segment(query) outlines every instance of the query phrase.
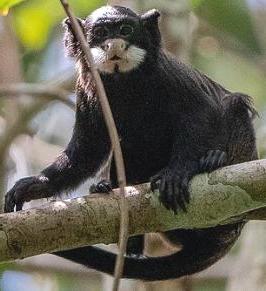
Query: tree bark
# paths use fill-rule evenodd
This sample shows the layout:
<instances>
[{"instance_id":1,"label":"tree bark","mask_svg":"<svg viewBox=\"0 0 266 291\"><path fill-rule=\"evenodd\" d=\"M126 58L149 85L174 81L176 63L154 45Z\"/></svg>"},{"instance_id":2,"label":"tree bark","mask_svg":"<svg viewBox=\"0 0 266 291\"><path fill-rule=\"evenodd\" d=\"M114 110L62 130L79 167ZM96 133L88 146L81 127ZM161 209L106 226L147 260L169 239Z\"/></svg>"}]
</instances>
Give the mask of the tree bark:
<instances>
[{"instance_id":1,"label":"tree bark","mask_svg":"<svg viewBox=\"0 0 266 291\"><path fill-rule=\"evenodd\" d=\"M157 195L149 192L149 184L145 184L134 187L127 187L127 198L129 203L130 217L130 223L129 234L133 235L151 232L158 232L178 228L198 228L209 227L233 222L239 219L266 219L266 160L258 160L250 162L226 167L209 174L198 175L192 181L190 186L191 200L186 213L181 211L176 215L166 209L158 202ZM119 205L119 196L115 190L113 195L95 195L69 200L49 203L41 208L32 209L15 213L4 214L0 215L0 261L8 261L48 252L101 243L110 243L117 242L118 238L120 213Z\"/></svg>"}]
</instances>

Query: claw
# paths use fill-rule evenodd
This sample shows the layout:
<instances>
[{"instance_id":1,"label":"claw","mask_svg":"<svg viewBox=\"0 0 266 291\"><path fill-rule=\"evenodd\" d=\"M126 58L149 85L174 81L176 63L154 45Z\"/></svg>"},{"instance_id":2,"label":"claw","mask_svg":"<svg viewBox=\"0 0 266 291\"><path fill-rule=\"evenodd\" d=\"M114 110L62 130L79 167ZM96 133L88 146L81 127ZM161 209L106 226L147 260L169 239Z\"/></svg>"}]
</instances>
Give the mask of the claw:
<instances>
[{"instance_id":1,"label":"claw","mask_svg":"<svg viewBox=\"0 0 266 291\"><path fill-rule=\"evenodd\" d=\"M189 192L184 189L181 189L181 192L178 200L178 204L181 209L185 212L187 212L187 209L185 201L187 200L185 200L188 195L187 193Z\"/></svg>"},{"instance_id":2,"label":"claw","mask_svg":"<svg viewBox=\"0 0 266 291\"><path fill-rule=\"evenodd\" d=\"M190 194L188 190L189 179L188 177L184 177L181 183L182 195L182 197L186 203L189 203L190 201Z\"/></svg>"},{"instance_id":3,"label":"claw","mask_svg":"<svg viewBox=\"0 0 266 291\"><path fill-rule=\"evenodd\" d=\"M167 185L167 189L166 194L167 200L169 204L171 209L174 211L173 198L174 194L172 182L170 181L168 181Z\"/></svg>"},{"instance_id":4,"label":"claw","mask_svg":"<svg viewBox=\"0 0 266 291\"><path fill-rule=\"evenodd\" d=\"M224 152L223 151L218 160L218 164L220 168L221 167L226 164L227 160L227 154Z\"/></svg>"},{"instance_id":5,"label":"claw","mask_svg":"<svg viewBox=\"0 0 266 291\"><path fill-rule=\"evenodd\" d=\"M203 169L204 167L205 161L205 157L203 156L200 160L200 168Z\"/></svg>"},{"instance_id":6,"label":"claw","mask_svg":"<svg viewBox=\"0 0 266 291\"><path fill-rule=\"evenodd\" d=\"M166 178L163 176L161 179L160 183L159 188L160 193L165 193L166 185Z\"/></svg>"},{"instance_id":7,"label":"claw","mask_svg":"<svg viewBox=\"0 0 266 291\"><path fill-rule=\"evenodd\" d=\"M159 186L158 183L161 178L160 174L157 174L155 175L150 178L151 188L151 189L153 192L157 189L158 189Z\"/></svg>"},{"instance_id":8,"label":"claw","mask_svg":"<svg viewBox=\"0 0 266 291\"><path fill-rule=\"evenodd\" d=\"M157 188L158 188L156 184L155 183L151 183L151 187L150 185L151 189L151 191L154 193Z\"/></svg>"},{"instance_id":9,"label":"claw","mask_svg":"<svg viewBox=\"0 0 266 291\"><path fill-rule=\"evenodd\" d=\"M189 203L189 195L188 188L189 178L187 175L180 171L180 173L174 170L168 168L161 171L157 174L151 178L151 190L153 191L159 187L159 201L164 205L166 209L171 210L176 214L179 208L185 212L186 212L186 204Z\"/></svg>"},{"instance_id":10,"label":"claw","mask_svg":"<svg viewBox=\"0 0 266 291\"><path fill-rule=\"evenodd\" d=\"M21 211L23 206L23 202L18 202L16 205L16 211Z\"/></svg>"},{"instance_id":11,"label":"claw","mask_svg":"<svg viewBox=\"0 0 266 291\"><path fill-rule=\"evenodd\" d=\"M202 172L206 171L209 172L214 170L225 165L226 165L227 159L227 155L224 151L218 150L212 150L208 151L206 156L203 156L200 160L199 165L200 163L200 168Z\"/></svg>"}]
</instances>

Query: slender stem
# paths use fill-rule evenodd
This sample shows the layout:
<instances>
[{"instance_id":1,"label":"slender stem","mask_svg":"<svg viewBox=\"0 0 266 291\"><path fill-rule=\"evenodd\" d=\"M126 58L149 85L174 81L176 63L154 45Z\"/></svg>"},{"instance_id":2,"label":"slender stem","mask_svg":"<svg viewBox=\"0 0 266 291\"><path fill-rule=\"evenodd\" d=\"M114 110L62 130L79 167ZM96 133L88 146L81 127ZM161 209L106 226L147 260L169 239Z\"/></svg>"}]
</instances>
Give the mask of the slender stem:
<instances>
[{"instance_id":1,"label":"slender stem","mask_svg":"<svg viewBox=\"0 0 266 291\"><path fill-rule=\"evenodd\" d=\"M68 92L65 90L60 88L54 87L48 87L47 84L41 84L19 83L11 83L9 84L3 84L5 85L0 84L0 96L18 96L22 95L39 96L48 99L54 100L58 100L62 102L69 107L74 110L75 108L75 103L68 99Z\"/></svg>"},{"instance_id":2,"label":"slender stem","mask_svg":"<svg viewBox=\"0 0 266 291\"><path fill-rule=\"evenodd\" d=\"M114 154L115 161L117 174L118 184L120 189L121 201L121 218L120 227L119 246L120 250L117 259L115 268L113 288L112 289L113 291L118 290L119 286L119 282L122 274L124 262L124 256L126 249L127 240L128 236L128 226L129 222L128 207L127 201L125 198L125 192L126 180L124 163L121 148L117 131L112 113L110 107L103 84L97 69L94 64L93 57L91 53L89 45L77 20L70 8L68 2L65 0L60 0L61 4L62 4L65 11L68 16L72 26L75 35L80 44L86 60L91 71L91 73L95 81L99 100L101 105L104 117L111 141Z\"/></svg>"}]
</instances>

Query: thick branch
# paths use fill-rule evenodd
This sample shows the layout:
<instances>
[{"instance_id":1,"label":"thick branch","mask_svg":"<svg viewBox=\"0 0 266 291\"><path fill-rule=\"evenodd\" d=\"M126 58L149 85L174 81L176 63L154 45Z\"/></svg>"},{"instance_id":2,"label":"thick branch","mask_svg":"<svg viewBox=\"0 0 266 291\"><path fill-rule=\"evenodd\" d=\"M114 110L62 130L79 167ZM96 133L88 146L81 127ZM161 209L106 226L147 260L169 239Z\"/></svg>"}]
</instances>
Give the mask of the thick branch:
<instances>
[{"instance_id":1,"label":"thick branch","mask_svg":"<svg viewBox=\"0 0 266 291\"><path fill-rule=\"evenodd\" d=\"M176 216L159 204L155 196L149 192L149 185L145 184L135 187L127 187L127 197L130 214L130 226L129 231L130 235L168 230L176 228L197 228L208 227L233 222L237 219L266 219L266 159L235 165L218 170L210 174L199 175L193 179L190 187L191 199L187 213L179 212ZM43 208L32 209L20 212L0 215L0 261L6 261L48 252L99 243L112 243L118 241L120 213L119 204L119 194L109 195L93 195L66 201L60 201L46 204Z\"/></svg>"},{"instance_id":2,"label":"thick branch","mask_svg":"<svg viewBox=\"0 0 266 291\"><path fill-rule=\"evenodd\" d=\"M52 87L48 84L41 84L19 83L15 83L13 84L6 84L4 85L0 84L0 96L8 96L27 95L46 98L46 99L51 100L56 100L60 101L64 103L68 106L73 109L75 109L75 105L72 101L68 99L68 92L65 90L61 88L57 87Z\"/></svg>"}]
</instances>

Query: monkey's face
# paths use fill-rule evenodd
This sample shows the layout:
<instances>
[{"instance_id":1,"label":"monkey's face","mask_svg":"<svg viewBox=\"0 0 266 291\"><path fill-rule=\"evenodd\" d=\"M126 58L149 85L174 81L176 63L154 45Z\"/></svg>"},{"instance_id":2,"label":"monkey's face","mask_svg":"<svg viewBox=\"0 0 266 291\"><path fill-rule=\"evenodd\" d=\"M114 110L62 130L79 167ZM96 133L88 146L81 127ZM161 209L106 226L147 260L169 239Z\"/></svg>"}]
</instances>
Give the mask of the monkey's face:
<instances>
[{"instance_id":1,"label":"monkey's face","mask_svg":"<svg viewBox=\"0 0 266 291\"><path fill-rule=\"evenodd\" d=\"M115 22L103 23L96 23L91 29L89 35L89 40L92 54L94 58L95 65L97 66L98 70L104 73L124 73L136 69L145 60L146 50L138 45L136 35L138 32L138 27L136 23L123 20L117 23Z\"/></svg>"},{"instance_id":2,"label":"monkey's face","mask_svg":"<svg viewBox=\"0 0 266 291\"><path fill-rule=\"evenodd\" d=\"M151 58L159 48L160 44L160 33L158 27L158 22L159 12L152 10L140 16L136 14L128 8L116 6L105 6L96 10L84 20L79 20L81 26L87 36L87 39L90 45L95 64L100 72L109 74L118 73L126 73L136 69L144 63L147 58ZM79 58L83 54L73 35L70 23L67 19L64 23L67 28L65 36L65 44L68 50L68 54Z\"/></svg>"}]
</instances>

